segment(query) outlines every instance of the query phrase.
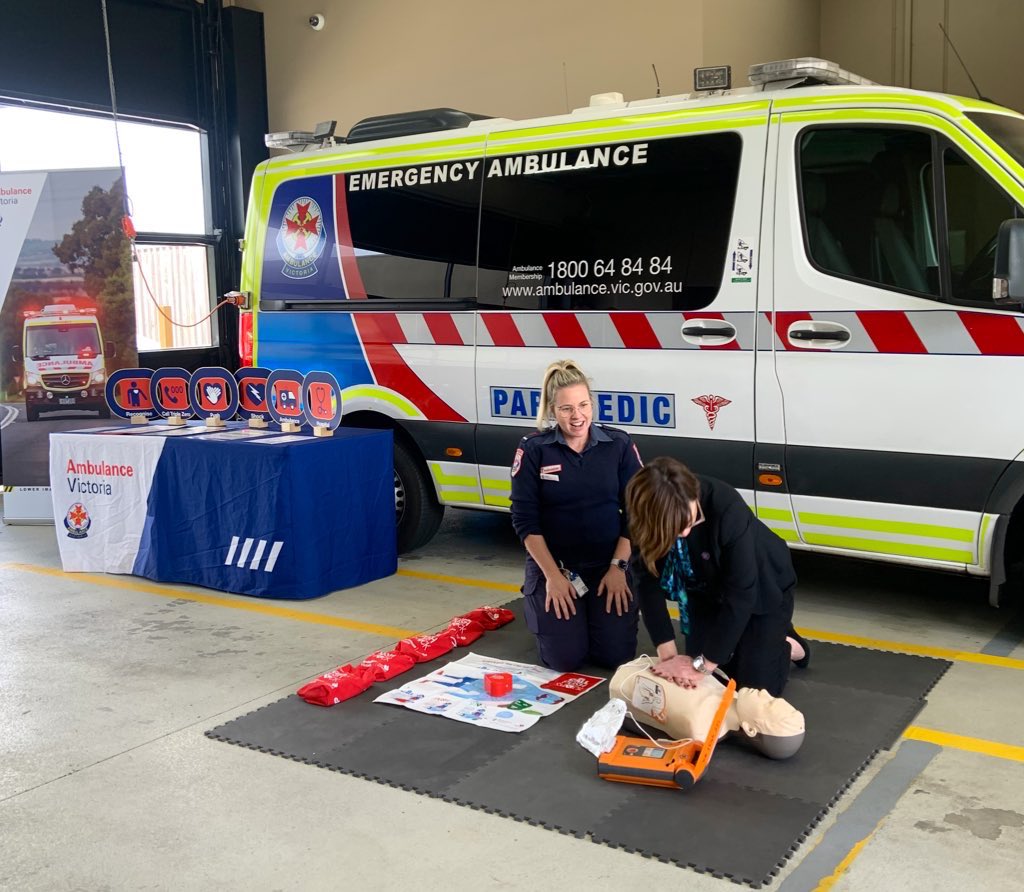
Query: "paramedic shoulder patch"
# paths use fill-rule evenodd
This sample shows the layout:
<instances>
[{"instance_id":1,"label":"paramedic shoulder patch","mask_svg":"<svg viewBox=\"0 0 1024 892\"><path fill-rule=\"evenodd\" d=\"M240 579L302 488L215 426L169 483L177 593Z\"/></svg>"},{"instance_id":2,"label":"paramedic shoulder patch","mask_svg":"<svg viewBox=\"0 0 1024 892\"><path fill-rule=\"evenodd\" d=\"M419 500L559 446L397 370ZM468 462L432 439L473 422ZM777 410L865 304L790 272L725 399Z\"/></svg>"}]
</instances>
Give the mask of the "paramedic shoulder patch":
<instances>
[{"instance_id":1,"label":"paramedic shoulder patch","mask_svg":"<svg viewBox=\"0 0 1024 892\"><path fill-rule=\"evenodd\" d=\"M524 452L523 448L517 448L511 470L511 476L515 477L518 473L521 467L522 459Z\"/></svg>"}]
</instances>

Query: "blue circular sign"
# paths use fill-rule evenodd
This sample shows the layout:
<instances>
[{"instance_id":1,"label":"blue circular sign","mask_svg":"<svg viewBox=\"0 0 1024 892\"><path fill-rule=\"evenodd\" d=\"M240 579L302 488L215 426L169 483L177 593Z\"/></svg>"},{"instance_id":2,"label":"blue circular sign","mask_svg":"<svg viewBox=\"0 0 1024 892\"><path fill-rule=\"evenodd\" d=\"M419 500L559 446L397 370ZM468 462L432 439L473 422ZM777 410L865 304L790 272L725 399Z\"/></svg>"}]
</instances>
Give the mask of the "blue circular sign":
<instances>
[{"instance_id":1,"label":"blue circular sign","mask_svg":"<svg viewBox=\"0 0 1024 892\"><path fill-rule=\"evenodd\" d=\"M193 412L190 400L189 373L186 369L178 367L157 369L153 374L150 383L150 391L153 404L159 415L166 417L178 416L184 418L192 418Z\"/></svg>"},{"instance_id":2,"label":"blue circular sign","mask_svg":"<svg viewBox=\"0 0 1024 892\"><path fill-rule=\"evenodd\" d=\"M152 401L150 389L153 370L149 369L136 368L116 370L108 379L105 388L105 396L107 404L113 414L123 419L138 417L153 418L157 414Z\"/></svg>"},{"instance_id":3,"label":"blue circular sign","mask_svg":"<svg viewBox=\"0 0 1024 892\"><path fill-rule=\"evenodd\" d=\"M191 374L189 386L189 395L193 409L198 418L203 419L218 416L225 421L233 418L237 411L239 402L237 382L233 374L223 367L201 367Z\"/></svg>"},{"instance_id":4,"label":"blue circular sign","mask_svg":"<svg viewBox=\"0 0 1024 892\"><path fill-rule=\"evenodd\" d=\"M342 397L340 385L332 373L320 371L314 371L307 374L303 380L302 389L302 402L306 420L312 426L335 430L340 424L342 417Z\"/></svg>"},{"instance_id":5,"label":"blue circular sign","mask_svg":"<svg viewBox=\"0 0 1024 892\"><path fill-rule=\"evenodd\" d=\"M266 385L266 397L268 409L271 417L276 423L306 423L302 404L304 376L296 370L278 369L269 374Z\"/></svg>"},{"instance_id":6,"label":"blue circular sign","mask_svg":"<svg viewBox=\"0 0 1024 892\"><path fill-rule=\"evenodd\" d=\"M238 369L235 373L238 386L239 396L238 416L244 419L257 419L266 420L270 415L267 400L267 380L270 373L269 369L258 367L246 367Z\"/></svg>"}]
</instances>

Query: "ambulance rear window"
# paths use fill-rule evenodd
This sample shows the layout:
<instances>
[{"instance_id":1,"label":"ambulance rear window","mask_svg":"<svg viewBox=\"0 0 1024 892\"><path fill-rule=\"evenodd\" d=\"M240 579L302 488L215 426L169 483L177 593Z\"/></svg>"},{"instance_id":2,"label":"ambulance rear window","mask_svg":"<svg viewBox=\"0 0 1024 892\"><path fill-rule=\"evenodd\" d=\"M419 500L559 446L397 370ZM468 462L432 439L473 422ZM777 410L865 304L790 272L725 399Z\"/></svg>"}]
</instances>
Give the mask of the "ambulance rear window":
<instances>
[{"instance_id":1,"label":"ambulance rear window","mask_svg":"<svg viewBox=\"0 0 1024 892\"><path fill-rule=\"evenodd\" d=\"M741 138L732 132L487 157L484 181L479 264L479 300L482 305L508 308L594 310L693 310L708 306L719 292L728 247L742 147Z\"/></svg>"}]
</instances>

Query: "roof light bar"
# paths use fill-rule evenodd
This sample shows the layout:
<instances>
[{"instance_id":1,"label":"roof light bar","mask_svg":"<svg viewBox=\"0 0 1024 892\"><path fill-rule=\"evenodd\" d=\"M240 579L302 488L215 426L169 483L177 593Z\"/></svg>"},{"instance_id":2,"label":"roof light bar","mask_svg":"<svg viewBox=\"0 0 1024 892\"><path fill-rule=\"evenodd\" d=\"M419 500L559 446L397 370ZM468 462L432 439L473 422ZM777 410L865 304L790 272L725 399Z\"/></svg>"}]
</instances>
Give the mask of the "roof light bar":
<instances>
[{"instance_id":1,"label":"roof light bar","mask_svg":"<svg viewBox=\"0 0 1024 892\"><path fill-rule=\"evenodd\" d=\"M752 65L749 70L749 80L751 84L758 85L793 79L809 79L821 84L836 85L874 85L875 82L841 68L837 63L813 57L801 57Z\"/></svg>"}]
</instances>

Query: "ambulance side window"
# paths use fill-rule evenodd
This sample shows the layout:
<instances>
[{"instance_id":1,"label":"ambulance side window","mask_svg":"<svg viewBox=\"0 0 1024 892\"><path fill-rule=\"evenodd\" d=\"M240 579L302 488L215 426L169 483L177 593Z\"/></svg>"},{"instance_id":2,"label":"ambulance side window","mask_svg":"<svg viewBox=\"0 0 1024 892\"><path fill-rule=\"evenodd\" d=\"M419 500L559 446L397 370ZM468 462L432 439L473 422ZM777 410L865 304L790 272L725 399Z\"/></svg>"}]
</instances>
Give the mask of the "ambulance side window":
<instances>
[{"instance_id":1,"label":"ambulance side window","mask_svg":"<svg viewBox=\"0 0 1024 892\"><path fill-rule=\"evenodd\" d=\"M946 148L943 153L943 171L946 205L947 235L953 301L994 307L991 296L995 246L998 228L1003 220L1022 216L1021 209L985 175L954 149Z\"/></svg>"},{"instance_id":2,"label":"ambulance side window","mask_svg":"<svg viewBox=\"0 0 1024 892\"><path fill-rule=\"evenodd\" d=\"M470 300L475 296L476 282L475 265L480 186L479 166L472 169L466 161L411 168L396 168L348 176L347 213L360 288L368 299L395 300ZM427 170L432 182L404 185L404 179L424 178Z\"/></svg>"},{"instance_id":3,"label":"ambulance side window","mask_svg":"<svg viewBox=\"0 0 1024 892\"><path fill-rule=\"evenodd\" d=\"M708 306L719 292L728 249L742 148L738 133L717 133L509 155L491 155L485 160L479 256L479 301L484 307L583 310L693 310Z\"/></svg>"},{"instance_id":4,"label":"ambulance side window","mask_svg":"<svg viewBox=\"0 0 1024 892\"><path fill-rule=\"evenodd\" d=\"M932 138L927 132L888 127L832 127L808 129L801 134L799 150L799 178L804 239L808 257L821 272L913 294L938 297L940 290L933 208L932 167Z\"/></svg>"}]
</instances>

